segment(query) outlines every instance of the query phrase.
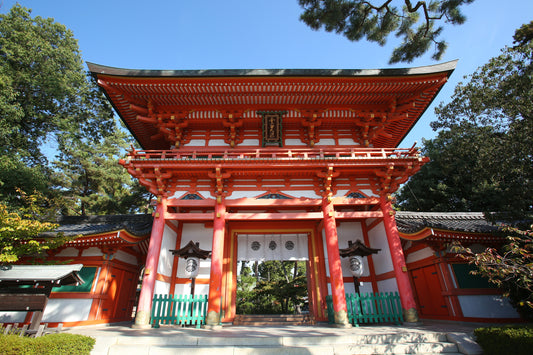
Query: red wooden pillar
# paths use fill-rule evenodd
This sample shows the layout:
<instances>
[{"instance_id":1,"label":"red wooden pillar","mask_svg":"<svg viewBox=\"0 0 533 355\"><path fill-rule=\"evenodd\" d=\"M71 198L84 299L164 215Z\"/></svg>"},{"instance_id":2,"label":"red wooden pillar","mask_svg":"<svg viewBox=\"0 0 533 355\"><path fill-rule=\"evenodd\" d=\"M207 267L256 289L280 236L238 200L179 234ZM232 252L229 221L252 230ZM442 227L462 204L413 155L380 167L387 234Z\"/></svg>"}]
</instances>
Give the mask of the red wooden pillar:
<instances>
[{"instance_id":1,"label":"red wooden pillar","mask_svg":"<svg viewBox=\"0 0 533 355\"><path fill-rule=\"evenodd\" d=\"M329 270L332 294L335 324L341 326L349 326L344 285L343 280L341 261L340 259L334 207L329 197L325 197L322 203L322 207L327 250Z\"/></svg>"},{"instance_id":2,"label":"red wooden pillar","mask_svg":"<svg viewBox=\"0 0 533 355\"><path fill-rule=\"evenodd\" d=\"M225 224L225 215L226 211L224 203L221 196L219 196L216 203L213 230L213 235L211 259L210 280L207 316L205 325L214 326L220 324L221 310L221 291L223 271L223 258L224 246Z\"/></svg>"},{"instance_id":3,"label":"red wooden pillar","mask_svg":"<svg viewBox=\"0 0 533 355\"><path fill-rule=\"evenodd\" d=\"M150 327L150 316L154 289L157 272L158 263L165 225L165 214L167 207L167 199L160 197L158 201L149 244L145 265L145 270L141 288L134 327L137 328L146 328Z\"/></svg>"},{"instance_id":4,"label":"red wooden pillar","mask_svg":"<svg viewBox=\"0 0 533 355\"><path fill-rule=\"evenodd\" d=\"M403 251L394 215L395 213L390 202L386 197L382 196L380 201L381 208L383 212L383 220L393 265L395 275L400 295L402 307L404 312L404 318L406 322L416 322L419 320L412 288L410 283Z\"/></svg>"}]
</instances>

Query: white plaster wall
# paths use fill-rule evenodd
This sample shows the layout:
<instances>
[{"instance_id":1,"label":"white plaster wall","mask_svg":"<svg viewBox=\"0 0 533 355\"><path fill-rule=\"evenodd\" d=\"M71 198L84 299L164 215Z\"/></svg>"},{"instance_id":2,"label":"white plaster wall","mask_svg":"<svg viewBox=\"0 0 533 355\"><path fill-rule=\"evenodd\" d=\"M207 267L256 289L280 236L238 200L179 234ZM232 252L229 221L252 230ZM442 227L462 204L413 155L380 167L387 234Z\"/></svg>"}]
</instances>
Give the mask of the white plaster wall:
<instances>
[{"instance_id":1,"label":"white plaster wall","mask_svg":"<svg viewBox=\"0 0 533 355\"><path fill-rule=\"evenodd\" d=\"M348 248L348 241L354 242L358 239L364 243L364 238L360 222L342 222L337 228L337 232L339 249L343 249ZM350 264L349 258L345 258L341 257L341 262L343 274L343 276L351 277L352 275L349 268ZM368 258L364 257L363 259L364 265L364 271L363 276L369 276L370 274L368 264Z\"/></svg>"},{"instance_id":2,"label":"white plaster wall","mask_svg":"<svg viewBox=\"0 0 533 355\"><path fill-rule=\"evenodd\" d=\"M99 248L95 247L91 247L82 251L82 256L102 256L103 254L101 250Z\"/></svg>"},{"instance_id":3,"label":"white plaster wall","mask_svg":"<svg viewBox=\"0 0 533 355\"><path fill-rule=\"evenodd\" d=\"M434 255L434 253L432 249L428 247L425 248L409 254L406 258L406 263L410 263L425 259Z\"/></svg>"},{"instance_id":4,"label":"white plaster wall","mask_svg":"<svg viewBox=\"0 0 533 355\"><path fill-rule=\"evenodd\" d=\"M253 197L261 194L265 192L243 191L233 191L230 197L232 199L247 198L251 198Z\"/></svg>"},{"instance_id":5,"label":"white plaster wall","mask_svg":"<svg viewBox=\"0 0 533 355\"><path fill-rule=\"evenodd\" d=\"M16 311L18 312L0 312L0 323L20 323L24 322L27 312L20 312Z\"/></svg>"},{"instance_id":6,"label":"white plaster wall","mask_svg":"<svg viewBox=\"0 0 533 355\"><path fill-rule=\"evenodd\" d=\"M175 295L189 295L191 292L191 284L177 284L175 287ZM209 285L207 284L198 284L198 282L195 286L195 295L208 295L209 293Z\"/></svg>"},{"instance_id":7,"label":"white plaster wall","mask_svg":"<svg viewBox=\"0 0 533 355\"><path fill-rule=\"evenodd\" d=\"M162 281L156 280L155 283L154 290L154 294L161 294L168 295L169 293L170 288L170 284Z\"/></svg>"},{"instance_id":8,"label":"white plaster wall","mask_svg":"<svg viewBox=\"0 0 533 355\"><path fill-rule=\"evenodd\" d=\"M184 223L183 225L182 232L180 248L186 246L191 240L194 242L200 242L199 247L204 250L211 250L212 248L213 228L206 228L203 223Z\"/></svg>"},{"instance_id":9,"label":"white plaster wall","mask_svg":"<svg viewBox=\"0 0 533 355\"><path fill-rule=\"evenodd\" d=\"M320 139L320 141L316 143L315 142L315 146L335 145L336 145L335 139L329 138L325 138L327 139Z\"/></svg>"},{"instance_id":10,"label":"white plaster wall","mask_svg":"<svg viewBox=\"0 0 533 355\"><path fill-rule=\"evenodd\" d=\"M50 299L45 309L43 316L43 322L70 322L83 321L88 319L93 299Z\"/></svg>"},{"instance_id":11,"label":"white plaster wall","mask_svg":"<svg viewBox=\"0 0 533 355\"><path fill-rule=\"evenodd\" d=\"M207 228L201 223L184 223L182 230L181 244L180 247L181 248L188 244L191 240L196 243L199 242L199 247L204 250L212 250L213 228ZM211 259L206 259L204 260L200 260L200 265L198 278L210 278L210 271ZM187 277L185 270L185 266L186 264L183 258L178 259L177 277L183 278Z\"/></svg>"},{"instance_id":12,"label":"white plaster wall","mask_svg":"<svg viewBox=\"0 0 533 355\"><path fill-rule=\"evenodd\" d=\"M458 296L461 307L464 317L491 318L519 318L519 315L506 299L496 295L473 295L471 296Z\"/></svg>"},{"instance_id":13,"label":"white plaster wall","mask_svg":"<svg viewBox=\"0 0 533 355\"><path fill-rule=\"evenodd\" d=\"M185 144L188 146L205 146L205 140L203 139L191 139L189 143Z\"/></svg>"},{"instance_id":14,"label":"white plaster wall","mask_svg":"<svg viewBox=\"0 0 533 355\"><path fill-rule=\"evenodd\" d=\"M362 294L369 293L373 293L374 291L371 282L362 282L362 285L360 285L360 293Z\"/></svg>"},{"instance_id":15,"label":"white plaster wall","mask_svg":"<svg viewBox=\"0 0 533 355\"><path fill-rule=\"evenodd\" d=\"M367 196L372 197L378 197L377 193L376 195L372 190L360 190L361 192Z\"/></svg>"},{"instance_id":16,"label":"white plaster wall","mask_svg":"<svg viewBox=\"0 0 533 355\"><path fill-rule=\"evenodd\" d=\"M290 195L299 198L317 198L321 197L316 194L315 191L309 190L304 190L300 191L292 191L288 194Z\"/></svg>"},{"instance_id":17,"label":"white plaster wall","mask_svg":"<svg viewBox=\"0 0 533 355\"><path fill-rule=\"evenodd\" d=\"M173 255L169 250L175 249L176 243L176 234L169 226L165 225L161 247L160 254L158 262L157 272L163 275L167 276L171 276L172 271Z\"/></svg>"},{"instance_id":18,"label":"white plaster wall","mask_svg":"<svg viewBox=\"0 0 533 355\"><path fill-rule=\"evenodd\" d=\"M115 254L115 259L118 260L122 261L129 264L136 265L137 265L138 262L136 257L133 255L120 250Z\"/></svg>"},{"instance_id":19,"label":"white plaster wall","mask_svg":"<svg viewBox=\"0 0 533 355\"><path fill-rule=\"evenodd\" d=\"M239 146L259 146L260 144L260 140L258 139L244 139L242 143L239 144Z\"/></svg>"},{"instance_id":20,"label":"white plaster wall","mask_svg":"<svg viewBox=\"0 0 533 355\"><path fill-rule=\"evenodd\" d=\"M398 288L397 283L395 278L391 278L393 279L382 280L377 282L378 288L380 293L383 292L398 292Z\"/></svg>"},{"instance_id":21,"label":"white plaster wall","mask_svg":"<svg viewBox=\"0 0 533 355\"><path fill-rule=\"evenodd\" d=\"M343 197L347 195L345 194L349 194L347 193L351 191L349 190L337 190L336 195L335 193L335 197Z\"/></svg>"},{"instance_id":22,"label":"white plaster wall","mask_svg":"<svg viewBox=\"0 0 533 355\"><path fill-rule=\"evenodd\" d=\"M306 146L307 144L303 142L299 139L285 139L285 145L288 146Z\"/></svg>"},{"instance_id":23,"label":"white plaster wall","mask_svg":"<svg viewBox=\"0 0 533 355\"><path fill-rule=\"evenodd\" d=\"M338 141L339 145L354 145L358 146L361 145L353 140L354 139L349 138L339 138Z\"/></svg>"},{"instance_id":24,"label":"white plaster wall","mask_svg":"<svg viewBox=\"0 0 533 355\"><path fill-rule=\"evenodd\" d=\"M393 271L393 266L390 252L383 223L380 223L375 227L368 231L368 234L371 248L381 249L377 254L373 255L374 266L376 275L379 275L388 272Z\"/></svg>"},{"instance_id":25,"label":"white plaster wall","mask_svg":"<svg viewBox=\"0 0 533 355\"><path fill-rule=\"evenodd\" d=\"M75 248L70 247L60 251L56 256L63 257L77 257L78 255L78 250Z\"/></svg>"},{"instance_id":26,"label":"white plaster wall","mask_svg":"<svg viewBox=\"0 0 533 355\"><path fill-rule=\"evenodd\" d=\"M223 139L213 139L208 141L208 146L228 146L229 148L229 144L225 143Z\"/></svg>"},{"instance_id":27,"label":"white plaster wall","mask_svg":"<svg viewBox=\"0 0 533 355\"><path fill-rule=\"evenodd\" d=\"M362 284L359 288L362 295L366 293L372 293L373 291L371 282L362 282ZM345 282L344 285L345 289L345 293L351 294L355 294L355 287L353 282Z\"/></svg>"}]
</instances>

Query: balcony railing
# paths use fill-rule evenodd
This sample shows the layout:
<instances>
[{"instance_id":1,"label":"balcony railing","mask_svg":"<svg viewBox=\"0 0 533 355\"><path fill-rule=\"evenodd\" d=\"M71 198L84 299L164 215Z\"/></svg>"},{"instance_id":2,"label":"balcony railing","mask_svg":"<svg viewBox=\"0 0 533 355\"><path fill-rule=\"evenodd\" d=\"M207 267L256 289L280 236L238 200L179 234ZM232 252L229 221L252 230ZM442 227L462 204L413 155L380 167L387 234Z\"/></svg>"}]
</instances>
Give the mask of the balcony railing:
<instances>
[{"instance_id":1,"label":"balcony railing","mask_svg":"<svg viewBox=\"0 0 533 355\"><path fill-rule=\"evenodd\" d=\"M127 161L136 160L161 160L186 161L190 160L215 161L270 160L282 161L301 160L342 160L365 159L390 159L415 158L419 157L419 151L414 148L354 148L344 149L340 148L322 149L308 149L304 148L294 149L275 149L263 148L263 149L215 150L195 150L191 151L169 150L151 150L133 151L128 154Z\"/></svg>"}]
</instances>

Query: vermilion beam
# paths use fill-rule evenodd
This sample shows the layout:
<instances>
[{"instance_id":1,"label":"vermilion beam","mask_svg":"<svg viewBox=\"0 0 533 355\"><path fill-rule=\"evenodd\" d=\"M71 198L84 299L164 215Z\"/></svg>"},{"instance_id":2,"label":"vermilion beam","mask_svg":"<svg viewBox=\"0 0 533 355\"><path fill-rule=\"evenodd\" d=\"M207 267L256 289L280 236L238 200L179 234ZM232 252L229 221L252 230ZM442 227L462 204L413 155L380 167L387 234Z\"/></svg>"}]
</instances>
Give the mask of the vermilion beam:
<instances>
[{"instance_id":1,"label":"vermilion beam","mask_svg":"<svg viewBox=\"0 0 533 355\"><path fill-rule=\"evenodd\" d=\"M153 224L151 236L146 259L144 276L138 304L135 322L135 326L142 328L149 327L150 315L153 294L157 272L158 263L165 225L165 213L167 206L166 199L161 197L156 209L156 213Z\"/></svg>"},{"instance_id":2,"label":"vermilion beam","mask_svg":"<svg viewBox=\"0 0 533 355\"><path fill-rule=\"evenodd\" d=\"M213 237L211 259L209 291L208 306L206 324L211 326L218 325L220 321L221 311L221 293L223 265L224 238L225 230L225 212L226 208L222 200L215 205L215 213L213 229Z\"/></svg>"},{"instance_id":3,"label":"vermilion beam","mask_svg":"<svg viewBox=\"0 0 533 355\"><path fill-rule=\"evenodd\" d=\"M413 291L410 283L406 264L397 226L395 220L391 202L384 197L381 197L381 208L383 212L383 221L391 255L394 271L400 295L401 302L405 315L405 320L408 322L418 322L418 316Z\"/></svg>"}]
</instances>

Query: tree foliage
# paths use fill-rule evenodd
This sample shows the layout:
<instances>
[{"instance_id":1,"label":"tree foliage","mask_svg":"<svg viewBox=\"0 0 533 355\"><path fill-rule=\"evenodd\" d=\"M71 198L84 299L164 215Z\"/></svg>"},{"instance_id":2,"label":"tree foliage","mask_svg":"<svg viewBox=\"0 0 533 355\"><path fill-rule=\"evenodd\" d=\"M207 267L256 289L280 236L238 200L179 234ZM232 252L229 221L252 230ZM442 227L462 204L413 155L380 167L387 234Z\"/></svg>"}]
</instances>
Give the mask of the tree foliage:
<instances>
[{"instance_id":1,"label":"tree foliage","mask_svg":"<svg viewBox=\"0 0 533 355\"><path fill-rule=\"evenodd\" d=\"M65 243L67 239L62 237L55 238L44 241L39 241L35 239L41 233L52 230L58 225L44 221L41 217L46 215L46 211L44 211L42 206L44 197L39 193L28 195L19 190L20 198L25 200L27 207L18 209L15 211L10 210L4 203L0 202L0 265L17 262L22 257L42 257L47 250L53 249Z\"/></svg>"},{"instance_id":2,"label":"tree foliage","mask_svg":"<svg viewBox=\"0 0 533 355\"><path fill-rule=\"evenodd\" d=\"M433 211L478 211L491 212L493 217L515 220L530 216L533 208L533 102L533 44L522 40L527 37L527 31L517 32L514 43L523 43L511 48L505 48L500 56L493 58L468 77L469 81L458 85L450 103L438 105L436 112L439 119L431 124L435 130L440 130L436 139L424 141L423 152L432 159L406 185L398 195L399 206L403 209ZM527 26L533 27L533 22Z\"/></svg>"},{"instance_id":3,"label":"tree foliage","mask_svg":"<svg viewBox=\"0 0 533 355\"><path fill-rule=\"evenodd\" d=\"M133 182L127 172L117 164L118 159L125 154L125 145L132 140L116 122L110 105L94 80L84 69L77 42L69 29L51 19L30 16L32 11L16 4L9 13L0 16L0 200L13 207L20 206L21 201L18 197L17 188L27 191L38 191L51 200L62 201L57 213L76 214L125 213L138 211L145 202L148 195L138 184ZM57 153L56 160L50 165L50 151Z\"/></svg>"},{"instance_id":4,"label":"tree foliage","mask_svg":"<svg viewBox=\"0 0 533 355\"><path fill-rule=\"evenodd\" d=\"M254 272L245 262L242 266L237 289L237 313L244 314L286 314L295 312L297 308L301 309L304 305L305 299L307 295L307 288L306 269L305 262L285 261L268 261L255 264Z\"/></svg>"},{"instance_id":5,"label":"tree foliage","mask_svg":"<svg viewBox=\"0 0 533 355\"><path fill-rule=\"evenodd\" d=\"M396 37L402 37L402 42L399 47L395 48L390 59L390 63L405 62L410 62L426 53L434 46L433 59L440 60L448 45L441 37L444 28L438 24L443 22L452 25L459 25L465 22L466 18L461 12L461 6L471 3L475 0L438 0L429 2L405 0L401 1L384 0L299 0L300 5L305 9L300 19L315 31L323 27L327 31L341 34L351 41L358 41L363 39L385 45L388 38L393 32Z\"/></svg>"}]
</instances>

